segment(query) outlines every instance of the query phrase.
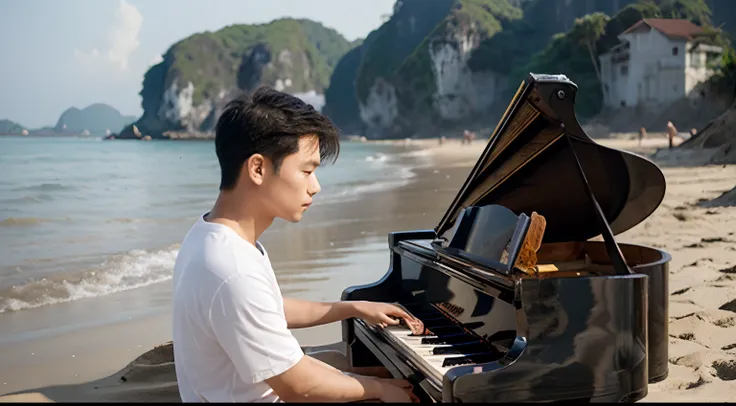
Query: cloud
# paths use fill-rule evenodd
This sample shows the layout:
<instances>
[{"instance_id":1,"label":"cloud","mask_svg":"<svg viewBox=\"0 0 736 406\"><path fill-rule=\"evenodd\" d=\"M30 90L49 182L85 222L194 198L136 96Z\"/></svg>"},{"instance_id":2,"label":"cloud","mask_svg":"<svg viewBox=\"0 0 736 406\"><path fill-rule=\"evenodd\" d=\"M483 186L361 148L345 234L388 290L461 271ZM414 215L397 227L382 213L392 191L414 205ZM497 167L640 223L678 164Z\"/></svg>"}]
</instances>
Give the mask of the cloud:
<instances>
[{"instance_id":1,"label":"cloud","mask_svg":"<svg viewBox=\"0 0 736 406\"><path fill-rule=\"evenodd\" d=\"M122 70L127 70L129 65L128 61L132 53L139 47L140 43L138 39L142 26L143 16L135 6L126 2L125 0L120 0L118 7L115 11L114 20L111 25L111 29L107 38L108 42L107 47L103 52L95 48L88 52L81 51L78 49L74 49L74 57L78 60L84 63L90 63L104 60L112 64Z\"/></svg>"}]
</instances>

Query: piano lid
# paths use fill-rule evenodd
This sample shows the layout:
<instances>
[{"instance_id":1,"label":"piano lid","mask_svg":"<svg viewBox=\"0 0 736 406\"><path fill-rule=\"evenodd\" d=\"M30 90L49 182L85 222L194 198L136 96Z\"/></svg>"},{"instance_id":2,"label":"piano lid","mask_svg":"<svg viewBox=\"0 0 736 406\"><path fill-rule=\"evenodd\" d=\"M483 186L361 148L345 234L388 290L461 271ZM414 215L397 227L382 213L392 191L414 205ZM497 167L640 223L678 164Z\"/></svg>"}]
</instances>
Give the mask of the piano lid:
<instances>
[{"instance_id":1,"label":"piano lid","mask_svg":"<svg viewBox=\"0 0 736 406\"><path fill-rule=\"evenodd\" d=\"M450 238L444 235L452 226L460 212L466 207L493 204L505 206L517 214L535 211L546 218L547 225L543 242L584 241L601 234L595 208L588 195L576 162L571 145L580 162L588 182L614 234L622 233L643 221L658 207L664 197L666 185L664 175L654 163L640 155L603 146L596 143L584 132L576 118L574 107L577 86L564 75L544 75L530 74L521 85L491 136L485 149L460 190L435 230L439 238Z\"/></svg>"}]
</instances>

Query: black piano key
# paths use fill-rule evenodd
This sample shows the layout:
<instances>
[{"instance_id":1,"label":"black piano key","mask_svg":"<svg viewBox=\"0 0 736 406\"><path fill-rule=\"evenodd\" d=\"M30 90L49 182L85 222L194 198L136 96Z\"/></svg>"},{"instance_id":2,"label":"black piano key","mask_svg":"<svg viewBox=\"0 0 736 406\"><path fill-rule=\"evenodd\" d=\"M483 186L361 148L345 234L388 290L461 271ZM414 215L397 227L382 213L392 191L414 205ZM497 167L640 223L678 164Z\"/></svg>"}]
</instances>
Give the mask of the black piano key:
<instances>
[{"instance_id":1,"label":"black piano key","mask_svg":"<svg viewBox=\"0 0 736 406\"><path fill-rule=\"evenodd\" d=\"M463 356L455 357L449 357L443 360L443 367L449 367L463 365L468 365L477 364L495 361L499 358L497 352L488 352L490 353L471 354Z\"/></svg>"},{"instance_id":2,"label":"black piano key","mask_svg":"<svg viewBox=\"0 0 736 406\"><path fill-rule=\"evenodd\" d=\"M487 345L479 342L472 342L440 347L436 347L432 350L434 355L467 354L480 353L490 352L490 350Z\"/></svg>"},{"instance_id":3,"label":"black piano key","mask_svg":"<svg viewBox=\"0 0 736 406\"><path fill-rule=\"evenodd\" d=\"M462 334L457 334L440 337L426 337L421 339L421 344L434 345L449 345L465 343L480 342L479 340L471 336L461 333Z\"/></svg>"}]
</instances>

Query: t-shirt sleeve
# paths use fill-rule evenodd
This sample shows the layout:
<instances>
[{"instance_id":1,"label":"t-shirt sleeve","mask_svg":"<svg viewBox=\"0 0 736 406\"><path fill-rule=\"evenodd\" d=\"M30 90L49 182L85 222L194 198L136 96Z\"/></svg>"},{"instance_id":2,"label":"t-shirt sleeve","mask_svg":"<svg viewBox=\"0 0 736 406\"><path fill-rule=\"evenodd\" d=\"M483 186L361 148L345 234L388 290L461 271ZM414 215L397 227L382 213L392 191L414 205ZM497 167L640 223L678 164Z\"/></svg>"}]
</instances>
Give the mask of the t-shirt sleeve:
<instances>
[{"instance_id":1,"label":"t-shirt sleeve","mask_svg":"<svg viewBox=\"0 0 736 406\"><path fill-rule=\"evenodd\" d=\"M217 339L234 364L241 378L247 383L257 383L281 374L295 365L304 354L298 342L288 329L283 313L283 305L282 298L264 276L247 274L236 276L223 283L215 295L210 310L211 325Z\"/></svg>"}]
</instances>

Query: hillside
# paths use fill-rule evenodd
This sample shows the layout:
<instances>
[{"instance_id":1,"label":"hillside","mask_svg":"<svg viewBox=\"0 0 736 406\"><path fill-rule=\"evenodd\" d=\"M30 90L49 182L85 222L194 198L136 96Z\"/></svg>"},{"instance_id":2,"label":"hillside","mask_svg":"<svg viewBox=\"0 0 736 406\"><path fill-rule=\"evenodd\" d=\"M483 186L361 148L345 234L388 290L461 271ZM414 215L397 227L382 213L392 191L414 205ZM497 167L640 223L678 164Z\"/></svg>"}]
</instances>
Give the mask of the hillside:
<instances>
[{"instance_id":1,"label":"hillside","mask_svg":"<svg viewBox=\"0 0 736 406\"><path fill-rule=\"evenodd\" d=\"M602 112L602 88L591 60L617 44L619 34L642 18L686 18L713 31L713 44L729 45L728 33L736 34L736 1L717 0L440 0L429 2L418 0L401 0L396 2L391 18L367 37L363 44L345 55L332 74L333 86L327 90L325 111L344 131L363 134L371 138L388 138L460 133L465 128L492 128L517 86L529 72L564 73L580 87L576 108L582 122L597 116ZM719 113L704 104L698 106L709 114L690 110L693 124L709 120ZM601 33L591 41L588 37L599 23Z\"/></svg>"},{"instance_id":2,"label":"hillside","mask_svg":"<svg viewBox=\"0 0 736 406\"><path fill-rule=\"evenodd\" d=\"M520 80L514 72L520 68L524 70L536 53L543 51L554 35L572 29L576 18L598 11L613 13L636 0L440 0L429 2L418 0L398 0L390 19L367 37L362 46L345 55L333 73L333 86L327 90L325 112L346 131L359 132L371 138L385 137L434 136L439 131L459 132L466 127L493 126ZM573 73L566 69L555 73Z\"/></svg>"},{"instance_id":3,"label":"hillside","mask_svg":"<svg viewBox=\"0 0 736 406\"><path fill-rule=\"evenodd\" d=\"M119 131L136 120L135 116L124 116L116 109L106 104L96 103L82 109L72 107L63 112L57 122L53 129L56 133L72 133L76 134L89 133L90 135L103 136L110 132L115 132Z\"/></svg>"},{"instance_id":4,"label":"hillside","mask_svg":"<svg viewBox=\"0 0 736 406\"><path fill-rule=\"evenodd\" d=\"M357 44L349 42L334 30L307 19L279 19L266 24L250 25L231 25L215 32L198 33L177 42L165 53L162 62L150 68L145 74L141 93L144 114L135 124L141 134L159 138L167 131L205 132L211 130L224 103L241 92L249 92L263 84L294 94L314 92L321 95L328 88L331 74L343 55ZM134 138L132 126L128 126L117 138Z\"/></svg>"},{"instance_id":5,"label":"hillside","mask_svg":"<svg viewBox=\"0 0 736 406\"><path fill-rule=\"evenodd\" d=\"M327 90L325 112L345 130L358 131L372 137L395 137L429 129L438 122L449 121L454 122L484 109L493 99L492 89L482 94L473 93L489 85L494 86L496 77L484 75L473 75L467 67L467 59L480 42L500 31L506 22L522 17L521 6L529 0L438 0L429 2L421 0L402 0L396 2L391 18L376 30L369 34L359 49L347 54L334 73L335 87Z\"/></svg>"},{"instance_id":6,"label":"hillside","mask_svg":"<svg viewBox=\"0 0 736 406\"><path fill-rule=\"evenodd\" d=\"M605 14L591 14L577 20L569 31L555 35L545 48L511 71L510 76L515 81L521 81L528 72L563 72L578 85L579 90L576 110L581 119L592 118L602 112L603 98L601 88L588 50L583 41L590 33L585 31L593 24L603 23L603 35L593 40L592 46L596 57L618 43L617 36L627 28L643 18L684 18L707 27L716 20L704 0L663 0L658 2L642 1L629 4L611 17ZM728 38L725 32L717 34L706 40L719 45L727 46ZM731 3L732 11L736 14L736 2ZM504 96L511 97L508 91ZM725 10L725 6L721 3L721 8Z\"/></svg>"},{"instance_id":7,"label":"hillside","mask_svg":"<svg viewBox=\"0 0 736 406\"><path fill-rule=\"evenodd\" d=\"M503 74L510 74L521 65L528 64L534 54L542 51L556 34L569 31L573 28L576 19L585 15L600 12L610 15L614 15L622 8L636 2L636 0L547 0L545 1L529 1L523 11L523 18L513 21L504 28L503 32L482 42L469 61L471 68L475 71L489 70Z\"/></svg>"},{"instance_id":8,"label":"hillside","mask_svg":"<svg viewBox=\"0 0 736 406\"><path fill-rule=\"evenodd\" d=\"M0 119L0 134L4 135L11 134L16 134L20 135L23 131L24 127L19 124L7 119Z\"/></svg>"}]
</instances>

